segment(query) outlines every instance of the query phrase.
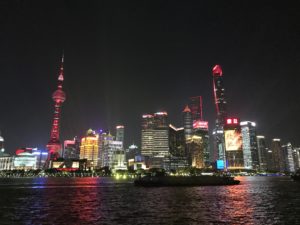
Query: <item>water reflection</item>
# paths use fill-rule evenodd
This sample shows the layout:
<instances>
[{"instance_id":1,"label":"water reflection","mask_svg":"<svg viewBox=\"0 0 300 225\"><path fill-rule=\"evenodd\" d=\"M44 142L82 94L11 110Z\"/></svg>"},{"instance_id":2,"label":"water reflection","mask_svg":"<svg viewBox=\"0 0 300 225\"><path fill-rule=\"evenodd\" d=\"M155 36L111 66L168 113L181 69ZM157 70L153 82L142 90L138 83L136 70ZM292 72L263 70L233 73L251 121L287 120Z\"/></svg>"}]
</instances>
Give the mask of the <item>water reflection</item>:
<instances>
[{"instance_id":1,"label":"water reflection","mask_svg":"<svg viewBox=\"0 0 300 225\"><path fill-rule=\"evenodd\" d=\"M16 179L8 181L0 180L0 224L181 224L296 224L300 224L300 184L293 182L288 178L250 177L240 177L241 185L235 186L182 187L172 187L150 188L135 187L126 181L118 182L108 178L66 178L47 179L43 178L33 179Z\"/></svg>"}]
</instances>

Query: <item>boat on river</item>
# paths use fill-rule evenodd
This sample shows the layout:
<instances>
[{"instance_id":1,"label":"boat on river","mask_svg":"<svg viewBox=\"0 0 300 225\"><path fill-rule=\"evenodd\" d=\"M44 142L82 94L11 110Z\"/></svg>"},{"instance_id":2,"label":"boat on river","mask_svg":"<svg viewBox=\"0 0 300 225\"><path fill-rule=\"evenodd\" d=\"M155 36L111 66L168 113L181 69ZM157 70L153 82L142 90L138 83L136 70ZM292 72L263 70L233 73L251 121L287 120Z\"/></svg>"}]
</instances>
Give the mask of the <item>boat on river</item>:
<instances>
[{"instance_id":1,"label":"boat on river","mask_svg":"<svg viewBox=\"0 0 300 225\"><path fill-rule=\"evenodd\" d=\"M195 176L156 176L146 175L148 176L141 177L135 180L134 183L137 186L151 187L172 186L208 186L229 185L236 185L240 183L240 181L239 180L235 180L234 177L226 176L211 176L207 175Z\"/></svg>"},{"instance_id":2,"label":"boat on river","mask_svg":"<svg viewBox=\"0 0 300 225\"><path fill-rule=\"evenodd\" d=\"M291 177L294 181L298 181L299 183L300 179L300 170L297 170L295 174L291 175Z\"/></svg>"}]
</instances>

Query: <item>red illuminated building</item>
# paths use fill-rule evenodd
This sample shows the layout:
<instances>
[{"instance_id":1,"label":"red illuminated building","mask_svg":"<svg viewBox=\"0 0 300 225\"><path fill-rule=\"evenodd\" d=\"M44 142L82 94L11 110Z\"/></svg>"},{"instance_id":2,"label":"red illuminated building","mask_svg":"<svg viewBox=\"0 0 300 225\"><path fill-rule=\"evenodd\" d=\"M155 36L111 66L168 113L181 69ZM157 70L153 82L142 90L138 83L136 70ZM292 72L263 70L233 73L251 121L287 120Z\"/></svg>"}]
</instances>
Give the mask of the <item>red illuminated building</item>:
<instances>
[{"instance_id":1,"label":"red illuminated building","mask_svg":"<svg viewBox=\"0 0 300 225\"><path fill-rule=\"evenodd\" d=\"M64 79L64 70L63 66L64 62L64 56L62 56L61 64L58 79L58 83L57 90L53 93L52 98L55 104L54 105L54 113L52 127L50 137L50 139L47 145L48 155L48 164L49 162L50 161L54 161L58 158L62 148L59 138L60 119L62 103L66 100L66 96L64 90L63 92L62 87Z\"/></svg>"},{"instance_id":2,"label":"red illuminated building","mask_svg":"<svg viewBox=\"0 0 300 225\"><path fill-rule=\"evenodd\" d=\"M227 114L226 111L226 103L227 103L225 99L225 89L223 83L223 73L220 65L215 65L213 68L212 72L213 74L213 81L214 95L216 108L217 114L217 123L220 125L224 125L224 120Z\"/></svg>"}]
</instances>

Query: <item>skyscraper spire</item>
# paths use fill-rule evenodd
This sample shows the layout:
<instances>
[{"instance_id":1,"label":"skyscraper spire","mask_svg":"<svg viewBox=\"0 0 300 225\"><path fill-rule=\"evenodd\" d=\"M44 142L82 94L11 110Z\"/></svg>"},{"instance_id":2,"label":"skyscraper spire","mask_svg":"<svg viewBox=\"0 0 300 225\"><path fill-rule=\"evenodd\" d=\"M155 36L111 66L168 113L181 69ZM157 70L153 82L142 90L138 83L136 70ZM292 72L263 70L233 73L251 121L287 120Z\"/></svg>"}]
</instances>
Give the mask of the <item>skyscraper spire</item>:
<instances>
[{"instance_id":1,"label":"skyscraper spire","mask_svg":"<svg viewBox=\"0 0 300 225\"><path fill-rule=\"evenodd\" d=\"M58 79L59 83L58 84L58 88L62 88L62 83L64 80L64 53L62 53L61 63L60 68Z\"/></svg>"}]
</instances>

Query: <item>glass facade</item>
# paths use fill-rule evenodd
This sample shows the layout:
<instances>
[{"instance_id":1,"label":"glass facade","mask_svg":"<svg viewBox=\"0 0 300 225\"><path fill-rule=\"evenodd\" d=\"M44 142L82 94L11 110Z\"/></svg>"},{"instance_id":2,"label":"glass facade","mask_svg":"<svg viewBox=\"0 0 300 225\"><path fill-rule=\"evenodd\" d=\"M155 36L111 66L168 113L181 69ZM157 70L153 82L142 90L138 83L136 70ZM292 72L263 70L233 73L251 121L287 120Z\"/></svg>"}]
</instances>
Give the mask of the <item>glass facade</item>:
<instances>
[{"instance_id":1,"label":"glass facade","mask_svg":"<svg viewBox=\"0 0 300 225\"><path fill-rule=\"evenodd\" d=\"M253 122L247 121L243 121L239 124L241 125L241 129L243 142L243 149L244 165L245 169L253 169L258 170L259 168L259 163L258 152L256 134L256 124Z\"/></svg>"}]
</instances>

